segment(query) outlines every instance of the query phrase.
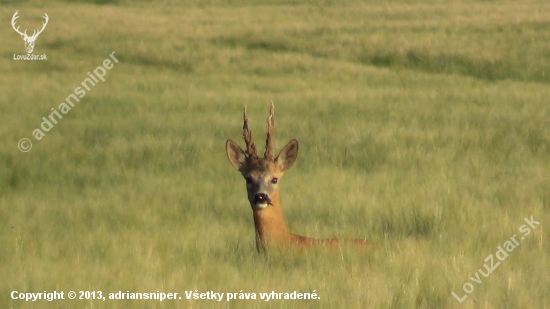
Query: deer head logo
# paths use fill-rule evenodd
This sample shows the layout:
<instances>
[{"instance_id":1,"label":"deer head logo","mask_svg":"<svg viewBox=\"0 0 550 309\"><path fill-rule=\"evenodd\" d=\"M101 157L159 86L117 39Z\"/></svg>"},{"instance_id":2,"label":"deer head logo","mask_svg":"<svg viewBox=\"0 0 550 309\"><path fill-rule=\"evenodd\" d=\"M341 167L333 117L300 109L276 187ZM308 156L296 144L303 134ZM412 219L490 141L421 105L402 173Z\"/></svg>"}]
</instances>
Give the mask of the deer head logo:
<instances>
[{"instance_id":1,"label":"deer head logo","mask_svg":"<svg viewBox=\"0 0 550 309\"><path fill-rule=\"evenodd\" d=\"M19 15L18 17L18 11L16 11L13 16L11 22L13 28L17 33L21 35L21 36L25 42L25 47L27 51L27 53L32 53L33 49L34 49L35 41L41 32L43 31L47 24L49 19L48 15L45 12L45 16L42 17L46 20L43 23L42 29L38 30L33 30L33 34L29 37L26 33L27 29L23 32L19 31L19 27L18 25L16 29L16 19L20 17Z\"/></svg>"}]
</instances>

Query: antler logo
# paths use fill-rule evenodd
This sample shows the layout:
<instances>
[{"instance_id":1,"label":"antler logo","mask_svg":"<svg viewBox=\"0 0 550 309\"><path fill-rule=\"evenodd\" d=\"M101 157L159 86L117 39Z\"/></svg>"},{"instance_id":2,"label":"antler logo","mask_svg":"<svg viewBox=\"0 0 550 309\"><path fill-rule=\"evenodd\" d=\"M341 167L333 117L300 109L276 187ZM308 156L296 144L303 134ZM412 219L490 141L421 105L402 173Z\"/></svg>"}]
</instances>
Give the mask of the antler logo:
<instances>
[{"instance_id":1,"label":"antler logo","mask_svg":"<svg viewBox=\"0 0 550 309\"><path fill-rule=\"evenodd\" d=\"M29 37L26 33L27 29L23 32L19 31L19 27L18 25L16 29L16 19L20 17L19 15L18 17L18 11L16 11L13 16L11 22L13 28L17 33L21 35L21 36L25 42L25 47L27 51L29 54L33 52L35 41L41 32L43 31L47 24L49 19L48 15L45 12L45 16L42 17L46 20L43 23L42 29L38 30L33 30L33 34Z\"/></svg>"}]
</instances>

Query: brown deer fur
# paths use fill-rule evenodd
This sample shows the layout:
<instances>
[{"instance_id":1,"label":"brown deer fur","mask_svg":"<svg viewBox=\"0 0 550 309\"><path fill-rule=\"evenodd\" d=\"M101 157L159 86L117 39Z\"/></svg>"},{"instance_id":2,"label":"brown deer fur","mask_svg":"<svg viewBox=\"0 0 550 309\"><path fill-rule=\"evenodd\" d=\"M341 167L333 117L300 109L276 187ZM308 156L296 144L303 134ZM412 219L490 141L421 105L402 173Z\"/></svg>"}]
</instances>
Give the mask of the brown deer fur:
<instances>
[{"instance_id":1,"label":"brown deer fur","mask_svg":"<svg viewBox=\"0 0 550 309\"><path fill-rule=\"evenodd\" d=\"M338 245L342 243L352 243L358 245L370 245L369 240L359 239L353 239L341 240L336 238L328 239L315 239L290 233L285 220L281 205L278 183L284 172L291 167L297 158L298 150L298 144L297 140L291 140L279 153L277 157L273 158L274 107L272 102L268 122L268 130L265 153L263 159L258 156L248 125L248 120L245 107L244 114L243 135L246 146L246 151L242 150L233 140L226 140L226 150L229 161L233 167L240 171L246 182L248 197L253 213L256 235L256 242L258 250L262 250L272 246L280 247L289 246L309 247L315 245Z\"/></svg>"}]
</instances>

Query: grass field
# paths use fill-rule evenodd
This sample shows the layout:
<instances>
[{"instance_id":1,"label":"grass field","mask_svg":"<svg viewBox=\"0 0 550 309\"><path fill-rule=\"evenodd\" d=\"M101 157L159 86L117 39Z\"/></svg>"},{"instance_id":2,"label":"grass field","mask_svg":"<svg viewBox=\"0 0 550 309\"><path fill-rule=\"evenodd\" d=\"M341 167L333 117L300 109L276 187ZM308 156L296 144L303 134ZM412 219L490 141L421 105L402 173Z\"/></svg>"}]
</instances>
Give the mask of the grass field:
<instances>
[{"instance_id":1,"label":"grass field","mask_svg":"<svg viewBox=\"0 0 550 309\"><path fill-rule=\"evenodd\" d=\"M217 1L95 1L1 1L0 92L0 222L0 308L537 308L550 308L550 3L543 1L404 1ZM377 246L376 252L348 247L260 254L255 251L253 221L242 177L230 166L225 153L225 140L229 138L241 143L242 108L247 105L255 140L262 148L270 100L276 104L276 151L294 137L301 143L297 162L281 181L283 207L291 232L313 237L370 238ZM179 300L68 300L27 302L12 299L12 293L71 291L101 291L104 297L119 291L179 293ZM118 62L39 140L32 134L42 123L114 50ZM320 300L188 300L185 291L229 293L268 293L315 292ZM16 61L13 54L25 54L24 42L8 23L18 9L20 30L40 28L46 11L50 22L37 39L34 54L47 54L47 61ZM502 256L497 253L513 236L520 244L486 277L478 275L490 266L489 255ZM24 154L17 147L22 137L32 141L32 149ZM535 221L528 235L520 230L532 216ZM461 304L451 293L466 298Z\"/></svg>"}]
</instances>

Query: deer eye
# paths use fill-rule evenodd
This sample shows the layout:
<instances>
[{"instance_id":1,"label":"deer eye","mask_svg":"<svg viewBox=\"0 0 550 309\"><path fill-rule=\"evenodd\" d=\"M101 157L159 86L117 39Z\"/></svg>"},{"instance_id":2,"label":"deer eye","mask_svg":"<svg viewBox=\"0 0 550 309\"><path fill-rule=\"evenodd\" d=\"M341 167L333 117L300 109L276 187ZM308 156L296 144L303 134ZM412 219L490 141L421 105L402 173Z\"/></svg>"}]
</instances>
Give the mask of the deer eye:
<instances>
[{"instance_id":1,"label":"deer eye","mask_svg":"<svg viewBox=\"0 0 550 309\"><path fill-rule=\"evenodd\" d=\"M247 177L245 178L246 184L251 184L253 180L252 179L251 177Z\"/></svg>"},{"instance_id":2,"label":"deer eye","mask_svg":"<svg viewBox=\"0 0 550 309\"><path fill-rule=\"evenodd\" d=\"M271 183L273 184L277 184L278 182L278 178L275 177L271 179Z\"/></svg>"}]
</instances>

